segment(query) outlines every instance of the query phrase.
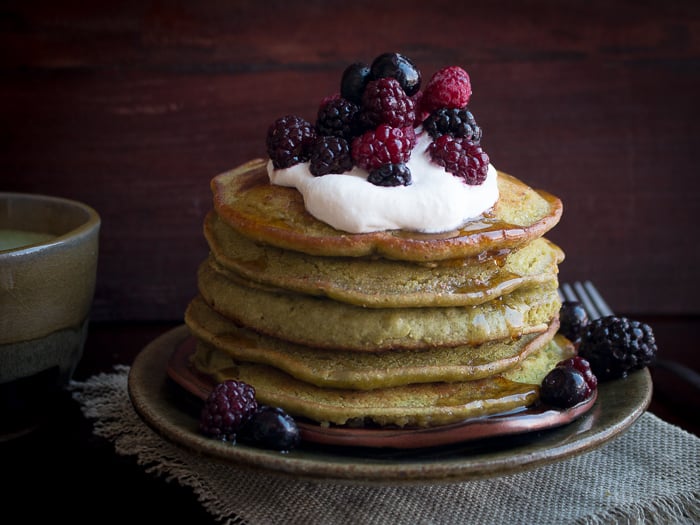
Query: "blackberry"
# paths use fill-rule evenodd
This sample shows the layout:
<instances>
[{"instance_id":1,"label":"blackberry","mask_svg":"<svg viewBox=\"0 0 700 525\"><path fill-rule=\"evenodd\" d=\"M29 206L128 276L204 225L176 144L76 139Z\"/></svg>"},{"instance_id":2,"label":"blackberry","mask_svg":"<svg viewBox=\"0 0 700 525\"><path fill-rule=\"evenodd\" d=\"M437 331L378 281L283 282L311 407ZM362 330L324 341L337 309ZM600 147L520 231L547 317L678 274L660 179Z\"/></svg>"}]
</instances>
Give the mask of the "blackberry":
<instances>
[{"instance_id":1,"label":"blackberry","mask_svg":"<svg viewBox=\"0 0 700 525\"><path fill-rule=\"evenodd\" d=\"M316 137L316 131L313 125L304 119L294 115L287 115L276 120L268 129L266 140L267 151L276 169L287 168L296 164L309 160L310 151Z\"/></svg>"},{"instance_id":2,"label":"blackberry","mask_svg":"<svg viewBox=\"0 0 700 525\"><path fill-rule=\"evenodd\" d=\"M572 407L588 398L592 392L585 379L583 374L574 368L562 367L555 367L544 378L540 388L540 398L545 403L560 408L567 408Z\"/></svg>"},{"instance_id":3,"label":"blackberry","mask_svg":"<svg viewBox=\"0 0 700 525\"><path fill-rule=\"evenodd\" d=\"M359 125L358 121L359 107L358 105L342 97L335 97L324 101L319 108L316 123L317 134L341 137L350 140L359 133Z\"/></svg>"},{"instance_id":4,"label":"blackberry","mask_svg":"<svg viewBox=\"0 0 700 525\"><path fill-rule=\"evenodd\" d=\"M482 136L482 130L477 124L473 114L465 108L439 108L430 113L423 123L423 129L427 131L433 139L435 139L446 134L455 137L466 138L475 144L479 144Z\"/></svg>"},{"instance_id":5,"label":"blackberry","mask_svg":"<svg viewBox=\"0 0 700 525\"><path fill-rule=\"evenodd\" d=\"M240 381L232 380L227 380L216 385L208 397L200 413L199 428L204 435L215 438L230 441L235 441L236 435L241 428L258 408L255 396L255 390L252 386Z\"/></svg>"},{"instance_id":6,"label":"blackberry","mask_svg":"<svg viewBox=\"0 0 700 525\"><path fill-rule=\"evenodd\" d=\"M651 327L645 323L627 318L612 315L591 321L583 332L578 352L581 356L589 361L594 374L602 381L626 376L630 371L641 369L653 362L657 351L656 341Z\"/></svg>"},{"instance_id":7,"label":"blackberry","mask_svg":"<svg viewBox=\"0 0 700 525\"><path fill-rule=\"evenodd\" d=\"M342 137L330 136L322 136L317 138L311 151L310 160L310 172L315 176L320 176L332 173L343 173L352 169L353 163L349 142Z\"/></svg>"},{"instance_id":8,"label":"blackberry","mask_svg":"<svg viewBox=\"0 0 700 525\"><path fill-rule=\"evenodd\" d=\"M361 102L363 92L370 78L370 68L365 64L358 62L348 66L343 73L341 80L341 96L349 101L358 104Z\"/></svg>"},{"instance_id":9,"label":"blackberry","mask_svg":"<svg viewBox=\"0 0 700 525\"><path fill-rule=\"evenodd\" d=\"M399 83L401 87L408 96L412 96L419 91L421 83L421 75L419 70L409 58L398 53L383 53L375 58L372 63L370 69L372 79L389 78L395 78Z\"/></svg>"},{"instance_id":10,"label":"blackberry","mask_svg":"<svg viewBox=\"0 0 700 525\"><path fill-rule=\"evenodd\" d=\"M369 175L367 179L372 184L379 186L391 187L396 186L409 186L412 182L411 173L409 168L403 163L397 164L385 164L370 171Z\"/></svg>"},{"instance_id":11,"label":"blackberry","mask_svg":"<svg viewBox=\"0 0 700 525\"><path fill-rule=\"evenodd\" d=\"M290 451L298 446L301 438L299 429L293 417L281 408L262 405L253 415L241 433L241 440L260 447L286 452Z\"/></svg>"},{"instance_id":12,"label":"blackberry","mask_svg":"<svg viewBox=\"0 0 700 525\"><path fill-rule=\"evenodd\" d=\"M360 119L363 126L367 129L373 128L381 124L386 124L392 127L401 128L408 126L413 126L415 119L415 108L413 100L405 93L396 79L392 78L384 78L368 82L362 98Z\"/></svg>"},{"instance_id":13,"label":"blackberry","mask_svg":"<svg viewBox=\"0 0 700 525\"><path fill-rule=\"evenodd\" d=\"M489 158L480 146L471 142L467 139L453 137L449 135L442 135L431 143L429 147L432 160L436 163L444 167L446 171L464 179L465 183L472 185L480 185L485 181L488 172Z\"/></svg>"},{"instance_id":14,"label":"blackberry","mask_svg":"<svg viewBox=\"0 0 700 525\"><path fill-rule=\"evenodd\" d=\"M560 326L558 331L573 343L577 344L580 342L582 333L589 321L588 315L583 305L578 301L563 301L560 310Z\"/></svg>"},{"instance_id":15,"label":"blackberry","mask_svg":"<svg viewBox=\"0 0 700 525\"><path fill-rule=\"evenodd\" d=\"M369 171L379 167L384 164L399 164L407 162L410 157L412 149L416 142L416 137L412 127L400 128L394 128L387 125L380 125L375 129L367 131L362 135L352 140L351 147L352 158L355 164Z\"/></svg>"}]
</instances>

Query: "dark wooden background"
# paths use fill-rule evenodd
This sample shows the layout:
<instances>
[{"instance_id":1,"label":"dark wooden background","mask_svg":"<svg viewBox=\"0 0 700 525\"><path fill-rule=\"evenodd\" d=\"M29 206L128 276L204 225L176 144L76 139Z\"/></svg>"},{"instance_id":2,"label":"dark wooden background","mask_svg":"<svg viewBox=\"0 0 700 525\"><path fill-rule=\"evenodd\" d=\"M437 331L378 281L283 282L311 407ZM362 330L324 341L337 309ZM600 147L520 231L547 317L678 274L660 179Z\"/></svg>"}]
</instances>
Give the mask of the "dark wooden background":
<instances>
[{"instance_id":1,"label":"dark wooden background","mask_svg":"<svg viewBox=\"0 0 700 525\"><path fill-rule=\"evenodd\" d=\"M195 290L195 270L207 251L201 232L201 221L211 205L209 181L215 175L264 152L264 135L269 122L288 111L312 119L321 97L338 90L340 73L350 61L369 61L380 52L399 51L414 59L426 79L440 67L459 64L471 74L474 90L471 107L484 131L483 145L498 168L560 196L565 204L563 220L550 235L568 254L561 268L562 280L593 279L616 311L632 314L700 315L700 241L695 220L700 187L700 2L690 1L386 1L112 1L108 2L0 1L0 191L51 193L91 204L103 218L98 282L93 313L95 321L178 321Z\"/></svg>"}]
</instances>

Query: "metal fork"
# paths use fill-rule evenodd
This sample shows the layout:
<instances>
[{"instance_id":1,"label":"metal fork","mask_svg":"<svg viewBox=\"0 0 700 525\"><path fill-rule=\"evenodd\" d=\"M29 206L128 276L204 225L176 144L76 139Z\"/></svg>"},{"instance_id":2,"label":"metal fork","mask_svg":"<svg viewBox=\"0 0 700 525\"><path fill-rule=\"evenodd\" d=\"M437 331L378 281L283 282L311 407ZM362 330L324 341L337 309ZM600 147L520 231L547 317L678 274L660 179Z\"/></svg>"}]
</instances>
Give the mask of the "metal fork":
<instances>
[{"instance_id":1,"label":"metal fork","mask_svg":"<svg viewBox=\"0 0 700 525\"><path fill-rule=\"evenodd\" d=\"M570 283L560 283L559 292L560 298L563 300L580 302L583 306L591 320L606 316L613 315L613 311L607 304L591 281L577 282ZM659 359L657 356L652 365L659 368L663 368L675 374L700 390L700 374L689 368L677 362L664 359Z\"/></svg>"}]
</instances>

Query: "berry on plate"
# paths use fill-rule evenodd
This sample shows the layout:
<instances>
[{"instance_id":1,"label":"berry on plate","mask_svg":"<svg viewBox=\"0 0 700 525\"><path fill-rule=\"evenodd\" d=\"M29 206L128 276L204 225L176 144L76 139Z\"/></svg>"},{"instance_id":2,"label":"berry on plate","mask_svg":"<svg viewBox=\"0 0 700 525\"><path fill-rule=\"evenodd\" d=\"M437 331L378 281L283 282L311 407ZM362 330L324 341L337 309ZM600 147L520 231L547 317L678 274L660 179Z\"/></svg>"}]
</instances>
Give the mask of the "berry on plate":
<instances>
[{"instance_id":1,"label":"berry on plate","mask_svg":"<svg viewBox=\"0 0 700 525\"><path fill-rule=\"evenodd\" d=\"M259 447L277 450L281 452L288 452L297 447L301 439L299 429L293 417L280 408L262 405L252 416L242 432L241 437L242 441L249 442Z\"/></svg>"},{"instance_id":2,"label":"berry on plate","mask_svg":"<svg viewBox=\"0 0 700 525\"><path fill-rule=\"evenodd\" d=\"M589 321L587 313L583 305L578 301L563 301L560 310L560 323L559 332L572 342L575 343L580 343L582 333Z\"/></svg>"},{"instance_id":3,"label":"berry on plate","mask_svg":"<svg viewBox=\"0 0 700 525\"><path fill-rule=\"evenodd\" d=\"M200 430L204 435L215 438L235 442L236 435L242 427L259 407L255 397L255 388L243 382L232 380L228 380L216 385L208 397L201 411L199 425Z\"/></svg>"},{"instance_id":4,"label":"berry on plate","mask_svg":"<svg viewBox=\"0 0 700 525\"><path fill-rule=\"evenodd\" d=\"M545 376L540 389L540 396L542 401L550 405L560 408L570 408L586 400L591 394L591 390L586 381L582 373L572 367L555 367Z\"/></svg>"},{"instance_id":5,"label":"berry on plate","mask_svg":"<svg viewBox=\"0 0 700 525\"><path fill-rule=\"evenodd\" d=\"M627 318L612 315L590 321L582 335L578 353L590 362L591 368L599 380L605 380L624 377L631 371L643 368L652 363L655 357L657 350L654 334L650 326L645 323Z\"/></svg>"}]
</instances>

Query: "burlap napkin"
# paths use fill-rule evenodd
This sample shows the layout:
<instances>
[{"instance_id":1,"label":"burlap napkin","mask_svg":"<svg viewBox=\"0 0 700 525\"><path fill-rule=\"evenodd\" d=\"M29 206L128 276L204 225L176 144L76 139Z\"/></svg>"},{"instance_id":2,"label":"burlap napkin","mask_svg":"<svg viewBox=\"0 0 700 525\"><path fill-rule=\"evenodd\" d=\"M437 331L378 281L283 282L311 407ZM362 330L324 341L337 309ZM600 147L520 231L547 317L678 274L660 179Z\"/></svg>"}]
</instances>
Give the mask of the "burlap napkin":
<instances>
[{"instance_id":1,"label":"burlap napkin","mask_svg":"<svg viewBox=\"0 0 700 525\"><path fill-rule=\"evenodd\" d=\"M223 523L272 524L276 523L325 524L355 523L360 524L525 524L700 523L700 439L647 413L621 436L593 451L527 472L491 479L425 486L365 486L294 480L272 474L255 473L190 454L164 441L142 422L131 406L127 391L128 366L118 366L113 373L96 375L84 382L72 382L71 389L85 416L94 421L94 433L112 441L118 454L135 456L148 472L171 479L191 488L207 511Z\"/></svg>"}]
</instances>

